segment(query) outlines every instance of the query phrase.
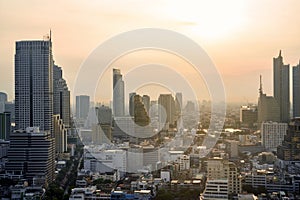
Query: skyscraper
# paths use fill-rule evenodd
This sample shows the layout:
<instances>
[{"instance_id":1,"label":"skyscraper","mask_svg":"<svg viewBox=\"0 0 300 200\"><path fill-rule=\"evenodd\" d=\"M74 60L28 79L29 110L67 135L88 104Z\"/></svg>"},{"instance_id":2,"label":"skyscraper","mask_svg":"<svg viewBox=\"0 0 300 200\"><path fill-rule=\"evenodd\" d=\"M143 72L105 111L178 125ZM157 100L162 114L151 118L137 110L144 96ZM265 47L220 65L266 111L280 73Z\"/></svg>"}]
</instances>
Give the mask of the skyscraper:
<instances>
[{"instance_id":1,"label":"skyscraper","mask_svg":"<svg viewBox=\"0 0 300 200\"><path fill-rule=\"evenodd\" d=\"M160 94L159 98L158 99L158 104L162 107L159 107L159 111L158 113L159 117L159 121L160 123L164 123L163 119L165 118L166 119L165 123L166 123L165 125L169 124L170 125L174 125L175 123L175 113L176 115L175 108L175 101L172 95L170 94ZM167 115L165 116L164 117L164 112Z\"/></svg>"},{"instance_id":2,"label":"skyscraper","mask_svg":"<svg viewBox=\"0 0 300 200\"><path fill-rule=\"evenodd\" d=\"M3 92L0 92L0 113L3 113L5 110L5 104L7 101L7 94Z\"/></svg>"},{"instance_id":3,"label":"skyscraper","mask_svg":"<svg viewBox=\"0 0 300 200\"><path fill-rule=\"evenodd\" d=\"M290 102L289 81L289 65L284 65L283 61L283 57L281 55L281 49L277 58L273 58L273 87L274 97L278 103L280 110L280 121L283 122L288 122L290 117L289 112L290 114Z\"/></svg>"},{"instance_id":4,"label":"skyscraper","mask_svg":"<svg viewBox=\"0 0 300 200\"><path fill-rule=\"evenodd\" d=\"M150 96L146 95L143 95L142 98L143 103L146 110L149 115L150 103Z\"/></svg>"},{"instance_id":5,"label":"skyscraper","mask_svg":"<svg viewBox=\"0 0 300 200\"><path fill-rule=\"evenodd\" d=\"M52 47L51 36L50 39L33 41L16 41L15 66L15 115L16 129L22 129L24 130L28 127L40 127L40 130L52 130L53 101L53 64Z\"/></svg>"},{"instance_id":6,"label":"skyscraper","mask_svg":"<svg viewBox=\"0 0 300 200\"><path fill-rule=\"evenodd\" d=\"M53 114L55 115L59 114L64 124L67 128L70 127L70 92L68 88L68 86L65 80L63 79L62 74L62 70L59 66L55 65L53 67Z\"/></svg>"},{"instance_id":7,"label":"skyscraper","mask_svg":"<svg viewBox=\"0 0 300 200\"><path fill-rule=\"evenodd\" d=\"M130 93L129 94L129 115L133 117L134 115L134 96L137 94L134 92Z\"/></svg>"},{"instance_id":8,"label":"skyscraper","mask_svg":"<svg viewBox=\"0 0 300 200\"><path fill-rule=\"evenodd\" d=\"M300 117L300 60L298 65L293 67L293 117Z\"/></svg>"},{"instance_id":9,"label":"skyscraper","mask_svg":"<svg viewBox=\"0 0 300 200\"><path fill-rule=\"evenodd\" d=\"M288 129L283 141L281 145L277 147L277 155L280 160L287 161L300 161L300 147L299 143L300 133L300 118L295 118L293 119L292 119L288 126Z\"/></svg>"},{"instance_id":10,"label":"skyscraper","mask_svg":"<svg viewBox=\"0 0 300 200\"><path fill-rule=\"evenodd\" d=\"M76 116L77 120L80 119L86 120L87 118L90 106L90 97L86 95L78 95L80 96L76 96Z\"/></svg>"},{"instance_id":11,"label":"skyscraper","mask_svg":"<svg viewBox=\"0 0 300 200\"><path fill-rule=\"evenodd\" d=\"M267 121L279 122L280 120L280 109L278 103L275 98L271 96L267 96L267 95L263 93L262 84L262 79L260 75L260 87L259 91L258 108L258 123L261 123Z\"/></svg>"},{"instance_id":12,"label":"skyscraper","mask_svg":"<svg viewBox=\"0 0 300 200\"><path fill-rule=\"evenodd\" d=\"M122 79L122 75L120 69L113 69L113 113L115 117L125 116L124 115L125 110L124 103L124 82Z\"/></svg>"}]
</instances>

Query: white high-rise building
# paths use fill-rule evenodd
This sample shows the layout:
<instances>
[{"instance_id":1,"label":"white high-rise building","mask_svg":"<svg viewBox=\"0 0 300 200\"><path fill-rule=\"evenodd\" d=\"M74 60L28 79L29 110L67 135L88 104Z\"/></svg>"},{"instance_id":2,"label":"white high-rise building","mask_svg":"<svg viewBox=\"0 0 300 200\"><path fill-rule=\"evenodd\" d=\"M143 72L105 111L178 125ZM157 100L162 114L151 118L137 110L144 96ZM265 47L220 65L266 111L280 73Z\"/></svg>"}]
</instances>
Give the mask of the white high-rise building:
<instances>
[{"instance_id":1,"label":"white high-rise building","mask_svg":"<svg viewBox=\"0 0 300 200\"><path fill-rule=\"evenodd\" d=\"M268 150L276 150L279 145L281 145L282 141L284 140L284 136L286 133L288 126L288 124L287 123L269 122L265 122L261 124L261 135L262 145Z\"/></svg>"},{"instance_id":2,"label":"white high-rise building","mask_svg":"<svg viewBox=\"0 0 300 200\"><path fill-rule=\"evenodd\" d=\"M120 117L124 116L125 111L124 100L125 102L124 91L124 82L122 79L122 75L120 69L113 69L113 113L115 117Z\"/></svg>"},{"instance_id":3,"label":"white high-rise building","mask_svg":"<svg viewBox=\"0 0 300 200\"><path fill-rule=\"evenodd\" d=\"M24 130L28 127L38 126L42 130L52 130L53 100L53 64L52 47L51 36L50 39L33 41L16 41L15 66L15 115L16 129L22 129Z\"/></svg>"}]
</instances>

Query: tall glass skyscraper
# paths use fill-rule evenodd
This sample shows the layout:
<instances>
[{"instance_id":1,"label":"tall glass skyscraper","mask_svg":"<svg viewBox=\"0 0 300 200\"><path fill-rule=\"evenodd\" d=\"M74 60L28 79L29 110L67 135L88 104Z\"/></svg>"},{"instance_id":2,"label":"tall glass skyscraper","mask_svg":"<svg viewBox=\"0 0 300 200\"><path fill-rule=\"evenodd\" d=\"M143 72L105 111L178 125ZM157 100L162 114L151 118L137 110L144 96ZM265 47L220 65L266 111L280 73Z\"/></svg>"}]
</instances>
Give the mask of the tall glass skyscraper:
<instances>
[{"instance_id":1,"label":"tall glass skyscraper","mask_svg":"<svg viewBox=\"0 0 300 200\"><path fill-rule=\"evenodd\" d=\"M273 87L274 97L278 103L278 104L280 108L280 121L283 122L288 122L290 117L290 102L289 81L289 65L284 65L283 61L283 57L281 55L281 49L279 55L277 58L273 58Z\"/></svg>"},{"instance_id":2,"label":"tall glass skyscraper","mask_svg":"<svg viewBox=\"0 0 300 200\"><path fill-rule=\"evenodd\" d=\"M51 36L50 39L33 41L16 41L15 66L15 115L16 129L22 129L24 130L28 127L38 127L42 130L52 130L53 100L53 64L52 47Z\"/></svg>"},{"instance_id":3,"label":"tall glass skyscraper","mask_svg":"<svg viewBox=\"0 0 300 200\"><path fill-rule=\"evenodd\" d=\"M120 69L113 69L113 112L115 117L125 116L124 115L125 110L124 103L124 82L122 79L122 75Z\"/></svg>"},{"instance_id":4,"label":"tall glass skyscraper","mask_svg":"<svg viewBox=\"0 0 300 200\"><path fill-rule=\"evenodd\" d=\"M300 117L300 61L298 65L293 67L293 117Z\"/></svg>"}]
</instances>

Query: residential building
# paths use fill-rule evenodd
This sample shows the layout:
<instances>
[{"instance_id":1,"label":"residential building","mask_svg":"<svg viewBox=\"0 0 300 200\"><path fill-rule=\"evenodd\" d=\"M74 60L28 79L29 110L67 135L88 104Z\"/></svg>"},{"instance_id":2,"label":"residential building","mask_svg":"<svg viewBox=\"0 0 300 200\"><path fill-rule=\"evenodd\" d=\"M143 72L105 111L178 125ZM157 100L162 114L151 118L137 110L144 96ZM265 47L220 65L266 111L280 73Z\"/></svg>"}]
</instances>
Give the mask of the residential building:
<instances>
[{"instance_id":1,"label":"residential building","mask_svg":"<svg viewBox=\"0 0 300 200\"><path fill-rule=\"evenodd\" d=\"M261 136L262 144L266 149L267 150L274 150L276 151L278 146L281 145L282 142L286 133L288 125L287 123L271 122L263 122L261 125Z\"/></svg>"}]
</instances>

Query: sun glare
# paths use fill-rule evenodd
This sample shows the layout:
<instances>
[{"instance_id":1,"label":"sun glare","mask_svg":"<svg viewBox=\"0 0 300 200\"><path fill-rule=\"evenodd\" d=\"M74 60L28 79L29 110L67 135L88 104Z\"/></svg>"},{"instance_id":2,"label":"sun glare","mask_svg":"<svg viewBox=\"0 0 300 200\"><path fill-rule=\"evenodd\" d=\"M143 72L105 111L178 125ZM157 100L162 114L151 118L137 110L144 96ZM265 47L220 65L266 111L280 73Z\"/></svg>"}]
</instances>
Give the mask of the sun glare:
<instances>
[{"instance_id":1,"label":"sun glare","mask_svg":"<svg viewBox=\"0 0 300 200\"><path fill-rule=\"evenodd\" d=\"M185 2L179 5L177 4L170 8L170 16L176 17L176 18L183 27L183 29L188 30L193 34L196 34L204 38L210 39L214 39L227 36L227 35L232 33L241 27L244 22L245 18L244 14L245 10L244 2L240 1L216 1L199 1L196 6L191 7L189 4Z\"/></svg>"}]
</instances>

